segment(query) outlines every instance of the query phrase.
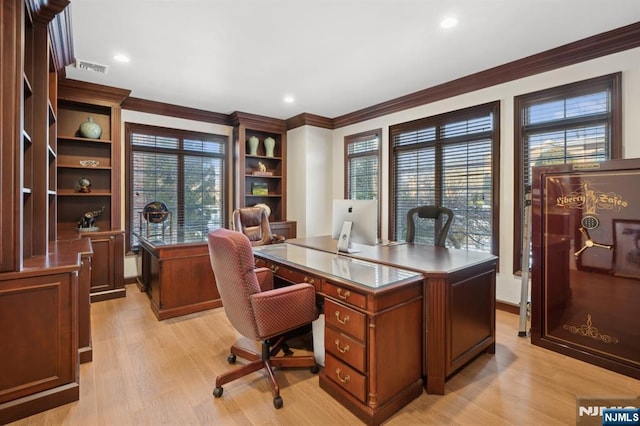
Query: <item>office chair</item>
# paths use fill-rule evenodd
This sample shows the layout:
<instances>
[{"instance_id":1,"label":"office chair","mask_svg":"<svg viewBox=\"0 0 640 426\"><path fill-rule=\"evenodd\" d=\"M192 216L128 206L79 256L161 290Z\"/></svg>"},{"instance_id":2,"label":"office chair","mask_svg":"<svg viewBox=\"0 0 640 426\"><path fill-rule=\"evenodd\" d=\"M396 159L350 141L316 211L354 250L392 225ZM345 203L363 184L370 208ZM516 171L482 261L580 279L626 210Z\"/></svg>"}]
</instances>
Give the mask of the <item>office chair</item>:
<instances>
[{"instance_id":1,"label":"office chair","mask_svg":"<svg viewBox=\"0 0 640 426\"><path fill-rule=\"evenodd\" d=\"M274 289L272 271L267 268L255 268L253 252L248 237L239 232L221 228L208 233L208 244L211 264L226 315L232 325L242 336L254 342L261 341L261 353L257 353L237 343L232 346L228 360L229 364L234 364L237 356L247 359L249 363L217 376L213 392L214 398L222 397L224 384L264 368L272 385L273 395L273 403L276 409L280 408L284 405L279 393L279 386L273 373L272 367L310 367L315 374L318 370L313 356L293 356L286 343L286 339L297 332L301 327L308 326L318 317L315 289L312 284L302 283L280 288Z\"/></svg>"},{"instance_id":2,"label":"office chair","mask_svg":"<svg viewBox=\"0 0 640 426\"><path fill-rule=\"evenodd\" d=\"M407 214L407 231L406 242L411 243L415 242L416 226L416 216L421 219L434 219L434 245L437 246L444 247L446 242L449 229L454 216L453 211L445 207L434 205L426 205L410 209ZM444 213L447 217L445 223L441 225L441 218ZM438 231L438 226L439 222L441 226L439 233Z\"/></svg>"},{"instance_id":3,"label":"office chair","mask_svg":"<svg viewBox=\"0 0 640 426\"><path fill-rule=\"evenodd\" d=\"M263 207L243 207L233 211L232 228L246 235L249 239L252 246L256 246L284 242L285 237L277 234L272 234L267 213Z\"/></svg>"}]
</instances>

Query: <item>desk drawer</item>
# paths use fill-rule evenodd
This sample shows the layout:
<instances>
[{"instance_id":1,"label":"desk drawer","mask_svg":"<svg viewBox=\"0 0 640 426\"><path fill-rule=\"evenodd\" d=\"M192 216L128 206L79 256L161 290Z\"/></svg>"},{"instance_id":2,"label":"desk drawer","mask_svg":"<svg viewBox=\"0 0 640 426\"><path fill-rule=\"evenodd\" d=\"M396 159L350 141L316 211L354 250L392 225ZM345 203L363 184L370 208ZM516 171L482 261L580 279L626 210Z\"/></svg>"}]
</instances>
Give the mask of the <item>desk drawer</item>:
<instances>
[{"instance_id":1,"label":"desk drawer","mask_svg":"<svg viewBox=\"0 0 640 426\"><path fill-rule=\"evenodd\" d=\"M276 275L284 279L293 283L309 283L313 285L318 291L321 286L321 281L319 278L312 275L302 273L296 270L291 269L284 266L276 266L272 269Z\"/></svg>"},{"instance_id":2,"label":"desk drawer","mask_svg":"<svg viewBox=\"0 0 640 426\"><path fill-rule=\"evenodd\" d=\"M350 289L347 289L339 285L326 281L324 285L324 292L326 296L332 297L352 306L363 309L367 309L367 300L366 295L354 291Z\"/></svg>"},{"instance_id":3,"label":"desk drawer","mask_svg":"<svg viewBox=\"0 0 640 426\"><path fill-rule=\"evenodd\" d=\"M352 336L366 343L366 335L367 319L366 315L353 309L327 298L325 300L325 323L334 327L334 328Z\"/></svg>"},{"instance_id":4,"label":"desk drawer","mask_svg":"<svg viewBox=\"0 0 640 426\"><path fill-rule=\"evenodd\" d=\"M366 376L358 372L339 360L328 354L327 355L325 361L325 367L324 374L342 388L346 390L364 403L366 403Z\"/></svg>"},{"instance_id":5,"label":"desk drawer","mask_svg":"<svg viewBox=\"0 0 640 426\"><path fill-rule=\"evenodd\" d=\"M264 259L256 257L256 262L255 260L256 267L265 267L270 268L274 275L294 284L299 283L311 283L319 293L321 287L321 279L312 275L306 274L300 272Z\"/></svg>"},{"instance_id":6,"label":"desk drawer","mask_svg":"<svg viewBox=\"0 0 640 426\"><path fill-rule=\"evenodd\" d=\"M329 352L340 360L347 363L356 369L362 372L366 372L366 348L364 344L330 327L325 327L325 351Z\"/></svg>"}]
</instances>

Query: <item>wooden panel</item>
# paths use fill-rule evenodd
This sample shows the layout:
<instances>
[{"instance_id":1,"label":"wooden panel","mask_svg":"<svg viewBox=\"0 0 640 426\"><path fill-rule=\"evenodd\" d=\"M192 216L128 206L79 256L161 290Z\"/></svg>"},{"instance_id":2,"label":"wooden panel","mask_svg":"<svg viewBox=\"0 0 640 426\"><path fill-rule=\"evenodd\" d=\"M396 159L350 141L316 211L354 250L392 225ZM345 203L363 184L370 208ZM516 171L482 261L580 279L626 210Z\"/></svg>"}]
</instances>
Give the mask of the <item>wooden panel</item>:
<instances>
[{"instance_id":1,"label":"wooden panel","mask_svg":"<svg viewBox=\"0 0 640 426\"><path fill-rule=\"evenodd\" d=\"M159 320L170 318L217 307L222 305L210 262L207 243L178 245L167 245L157 249L150 245L142 238L140 247L141 253L141 265L142 273L139 279L143 282L139 287L149 294L152 310Z\"/></svg>"},{"instance_id":2,"label":"wooden panel","mask_svg":"<svg viewBox=\"0 0 640 426\"><path fill-rule=\"evenodd\" d=\"M452 284L450 290L450 304L451 308L450 319L450 355L447 361L447 375L473 358L480 351L484 350L485 343L495 341L495 296L494 291L495 285L494 281L495 275L493 271L489 271Z\"/></svg>"},{"instance_id":3,"label":"wooden panel","mask_svg":"<svg viewBox=\"0 0 640 426\"><path fill-rule=\"evenodd\" d=\"M10 351L3 351L0 367L0 423L50 408L57 405L78 399L78 373L77 284L75 273L56 274L3 281L0 287L0 340ZM45 394L53 395L61 392L60 400L54 404Z\"/></svg>"}]
</instances>

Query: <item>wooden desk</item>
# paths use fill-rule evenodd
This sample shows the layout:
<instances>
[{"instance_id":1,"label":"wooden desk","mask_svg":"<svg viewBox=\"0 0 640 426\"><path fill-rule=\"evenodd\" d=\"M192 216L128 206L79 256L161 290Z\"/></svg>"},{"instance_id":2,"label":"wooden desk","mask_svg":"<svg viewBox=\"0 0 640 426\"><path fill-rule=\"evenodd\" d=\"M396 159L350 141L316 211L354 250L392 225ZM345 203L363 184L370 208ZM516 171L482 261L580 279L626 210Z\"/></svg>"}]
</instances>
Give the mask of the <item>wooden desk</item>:
<instances>
[{"instance_id":1,"label":"wooden desk","mask_svg":"<svg viewBox=\"0 0 640 426\"><path fill-rule=\"evenodd\" d=\"M287 244L277 244L254 248L257 266L269 267L279 281L312 283L320 296L324 298L325 326L324 334L325 368L321 370L319 380L321 387L368 424L378 425L422 393L422 296L423 290L422 275L416 272L346 257L304 247Z\"/></svg>"},{"instance_id":2,"label":"wooden desk","mask_svg":"<svg viewBox=\"0 0 640 426\"><path fill-rule=\"evenodd\" d=\"M370 246L354 245L361 251L347 256L420 272L424 277L424 323L423 370L426 392L436 394L444 394L445 380L482 352L495 353L495 285L497 257L487 253L411 244L400 244L391 246ZM329 236L289 240L288 243L336 253L337 242Z\"/></svg>"},{"instance_id":3,"label":"wooden desk","mask_svg":"<svg viewBox=\"0 0 640 426\"><path fill-rule=\"evenodd\" d=\"M141 291L146 291L151 301L151 307L158 320L161 320L222 306L210 262L206 236L194 239L184 238L170 235L163 239L148 239L137 235L140 243L141 269L138 279L138 286Z\"/></svg>"}]
</instances>

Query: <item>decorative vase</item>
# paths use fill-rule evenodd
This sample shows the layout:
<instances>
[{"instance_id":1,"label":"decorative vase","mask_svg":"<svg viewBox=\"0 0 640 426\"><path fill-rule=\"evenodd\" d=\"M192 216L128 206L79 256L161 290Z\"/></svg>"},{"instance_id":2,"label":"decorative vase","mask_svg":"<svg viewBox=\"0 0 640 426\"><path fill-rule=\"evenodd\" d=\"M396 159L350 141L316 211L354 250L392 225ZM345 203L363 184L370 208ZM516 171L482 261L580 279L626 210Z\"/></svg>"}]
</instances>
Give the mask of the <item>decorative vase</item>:
<instances>
[{"instance_id":1,"label":"decorative vase","mask_svg":"<svg viewBox=\"0 0 640 426\"><path fill-rule=\"evenodd\" d=\"M275 141L272 137L269 137L265 138L264 143L267 158L268 157L274 157L274 153Z\"/></svg>"},{"instance_id":2,"label":"decorative vase","mask_svg":"<svg viewBox=\"0 0 640 426\"><path fill-rule=\"evenodd\" d=\"M259 143L259 139L255 136L251 136L249 139L249 154L252 155L257 155L257 151Z\"/></svg>"},{"instance_id":3,"label":"decorative vase","mask_svg":"<svg viewBox=\"0 0 640 426\"><path fill-rule=\"evenodd\" d=\"M82 137L95 139L99 139L101 135L102 131L100 125L93 120L92 117L88 117L88 120L80 125L79 132Z\"/></svg>"}]
</instances>

